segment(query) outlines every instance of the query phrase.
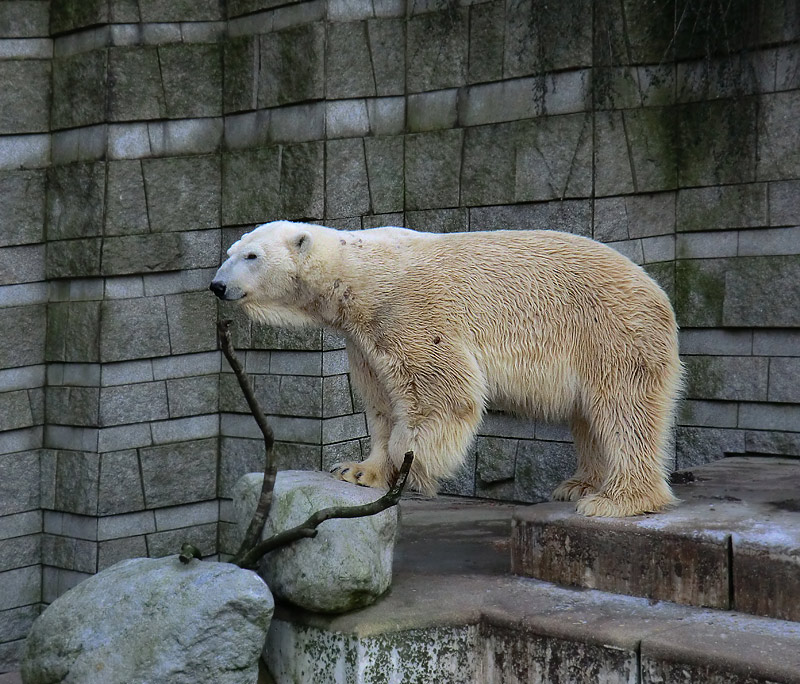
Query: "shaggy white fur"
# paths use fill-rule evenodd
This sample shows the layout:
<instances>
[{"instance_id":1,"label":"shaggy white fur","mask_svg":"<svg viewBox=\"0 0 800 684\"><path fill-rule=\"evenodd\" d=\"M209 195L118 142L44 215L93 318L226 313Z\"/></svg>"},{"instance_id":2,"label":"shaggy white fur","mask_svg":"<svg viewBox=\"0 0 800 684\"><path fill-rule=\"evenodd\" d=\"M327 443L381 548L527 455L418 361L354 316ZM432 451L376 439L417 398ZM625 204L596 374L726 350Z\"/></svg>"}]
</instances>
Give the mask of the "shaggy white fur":
<instances>
[{"instance_id":1,"label":"shaggy white fur","mask_svg":"<svg viewBox=\"0 0 800 684\"><path fill-rule=\"evenodd\" d=\"M461 465L489 401L528 417L571 421L578 457L578 471L554 491L554 499L577 501L577 510L585 515L626 516L661 509L676 502L668 486L666 448L681 377L675 316L665 293L643 270L609 247L589 239L555 231L495 231L438 235L391 227L346 232L315 225L278 221L258 227L232 246L211 287L223 299L238 300L251 318L275 325L326 325L342 331L347 338L351 377L365 401L373 451L363 463L341 463L333 470L342 480L384 488L409 449L416 454L409 482L423 492L434 493L439 480L454 473Z\"/></svg>"}]
</instances>

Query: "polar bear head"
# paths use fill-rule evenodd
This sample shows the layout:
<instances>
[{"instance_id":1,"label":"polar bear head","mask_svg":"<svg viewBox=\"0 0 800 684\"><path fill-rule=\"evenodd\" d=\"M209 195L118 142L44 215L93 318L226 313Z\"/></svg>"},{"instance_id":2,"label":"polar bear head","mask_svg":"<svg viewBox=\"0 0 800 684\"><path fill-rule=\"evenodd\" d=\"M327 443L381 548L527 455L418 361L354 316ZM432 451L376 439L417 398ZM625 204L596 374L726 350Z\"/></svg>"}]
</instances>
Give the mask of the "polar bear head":
<instances>
[{"instance_id":1,"label":"polar bear head","mask_svg":"<svg viewBox=\"0 0 800 684\"><path fill-rule=\"evenodd\" d=\"M211 291L221 299L227 301L235 301L242 305L247 315L263 322L278 325L305 325L312 322L299 309L303 284L309 280L308 273L314 269L313 251L316 244L325 241L324 228L315 225L282 221L275 221L260 226L243 236L228 249L226 259L220 267L210 285Z\"/></svg>"}]
</instances>

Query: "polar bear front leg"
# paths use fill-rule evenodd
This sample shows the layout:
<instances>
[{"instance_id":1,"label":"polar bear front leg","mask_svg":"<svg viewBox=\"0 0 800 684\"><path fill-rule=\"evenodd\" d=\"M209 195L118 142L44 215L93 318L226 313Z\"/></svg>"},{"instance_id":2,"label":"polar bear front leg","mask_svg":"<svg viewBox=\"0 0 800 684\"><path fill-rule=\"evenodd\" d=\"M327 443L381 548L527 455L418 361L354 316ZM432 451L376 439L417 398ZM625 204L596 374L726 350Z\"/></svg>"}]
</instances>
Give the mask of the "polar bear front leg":
<instances>
[{"instance_id":1,"label":"polar bear front leg","mask_svg":"<svg viewBox=\"0 0 800 684\"><path fill-rule=\"evenodd\" d=\"M395 471L389 460L388 445L392 429L391 408L390 400L377 375L369 365L362 353L354 345L348 344L347 348L350 370L350 378L356 390L364 401L368 429L371 440L371 449L369 457L362 462L347 461L335 464L331 469L331 473L339 479L365 486L380 488L388 488Z\"/></svg>"}]
</instances>

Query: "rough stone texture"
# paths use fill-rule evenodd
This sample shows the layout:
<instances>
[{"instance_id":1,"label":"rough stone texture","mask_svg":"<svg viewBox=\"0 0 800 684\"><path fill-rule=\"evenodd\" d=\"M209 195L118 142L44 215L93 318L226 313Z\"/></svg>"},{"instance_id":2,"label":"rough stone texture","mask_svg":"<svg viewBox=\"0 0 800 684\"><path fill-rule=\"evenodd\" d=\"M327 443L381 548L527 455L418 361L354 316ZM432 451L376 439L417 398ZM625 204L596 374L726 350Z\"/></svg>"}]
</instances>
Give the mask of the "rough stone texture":
<instances>
[{"instance_id":1,"label":"rough stone texture","mask_svg":"<svg viewBox=\"0 0 800 684\"><path fill-rule=\"evenodd\" d=\"M373 516L358 518L328 520L320 526L316 537L299 541L269 554L260 564L260 572L276 595L306 609L318 612L345 612L372 604L389 588L395 539L397 531L397 510L393 507ZM280 471L273 492L273 503L262 537L267 537L300 524L313 513L332 506L355 506L374 500L380 496L380 491L355 487L334 479L326 473L295 471ZM237 483L234 499L240 531L245 529L255 508L263 476L251 473Z\"/></svg>"},{"instance_id":2,"label":"rough stone texture","mask_svg":"<svg viewBox=\"0 0 800 684\"><path fill-rule=\"evenodd\" d=\"M797 620L797 598L800 588L796 580L800 541L796 511L798 505L792 483L798 471L798 463L790 459L774 459L770 469L763 469L758 458L731 458L694 470L695 484L674 487L682 502L676 509L658 514L621 519L582 518L573 513L573 505L551 504L516 511L512 537L512 570L517 573L559 583L682 603L743 611L781 619ZM602 551L614 548L614 554Z\"/></svg>"},{"instance_id":3,"label":"rough stone texture","mask_svg":"<svg viewBox=\"0 0 800 684\"><path fill-rule=\"evenodd\" d=\"M274 606L269 589L255 574L228 564L193 561L186 566L173 556L158 560L140 558L121 562L88 579L54 602L35 623L27 642L21 672L29 684L69 681L110 684L133 681L216 682L227 684L251 684L257 676L257 660L267 632Z\"/></svg>"}]
</instances>

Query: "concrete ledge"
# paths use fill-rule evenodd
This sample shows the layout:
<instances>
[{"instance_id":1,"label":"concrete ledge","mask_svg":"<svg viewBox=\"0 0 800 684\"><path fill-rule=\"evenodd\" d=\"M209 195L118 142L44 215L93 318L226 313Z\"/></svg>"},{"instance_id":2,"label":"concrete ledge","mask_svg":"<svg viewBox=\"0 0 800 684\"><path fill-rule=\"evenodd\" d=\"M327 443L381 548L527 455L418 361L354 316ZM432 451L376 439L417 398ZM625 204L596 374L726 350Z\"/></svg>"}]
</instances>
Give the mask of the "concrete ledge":
<instances>
[{"instance_id":1,"label":"concrete ledge","mask_svg":"<svg viewBox=\"0 0 800 684\"><path fill-rule=\"evenodd\" d=\"M735 610L789 620L800 620L800 502L795 483L800 481L800 460L737 456L694 469L695 482L674 488L682 503L674 510L659 514L622 519L585 518L575 514L573 504L553 503L515 510L512 537L512 569L514 573L563 584L693 605Z\"/></svg>"},{"instance_id":2,"label":"concrete ledge","mask_svg":"<svg viewBox=\"0 0 800 684\"><path fill-rule=\"evenodd\" d=\"M434 501L410 500L402 502L401 538L396 551L394 582L389 592L374 606L347 615L331 616L306 613L286 606L277 606L264 657L277 683L301 681L362 684L392 681L434 681L441 684L494 683L521 681L560 683L593 682L636 684L693 681L715 684L771 682L800 683L800 624L592 590L561 587L543 581L509 575L508 535L514 510L511 506L442 497Z\"/></svg>"}]
</instances>

